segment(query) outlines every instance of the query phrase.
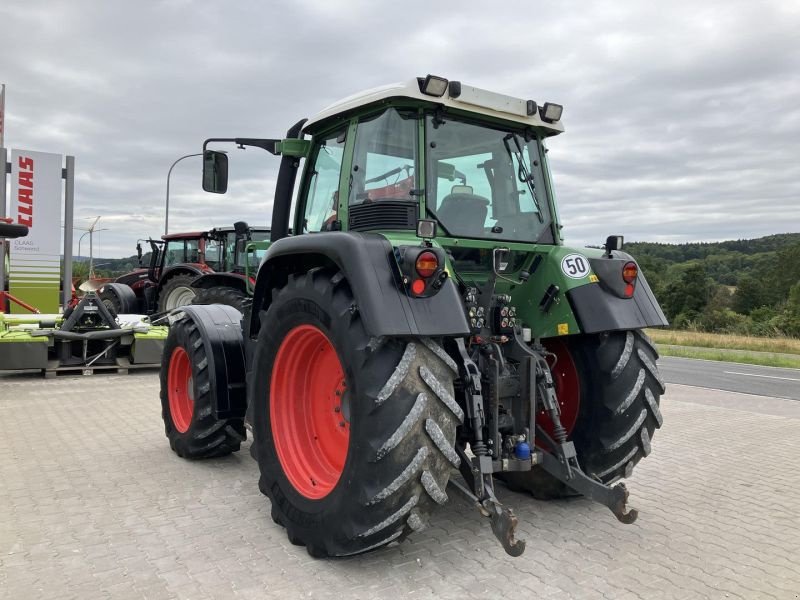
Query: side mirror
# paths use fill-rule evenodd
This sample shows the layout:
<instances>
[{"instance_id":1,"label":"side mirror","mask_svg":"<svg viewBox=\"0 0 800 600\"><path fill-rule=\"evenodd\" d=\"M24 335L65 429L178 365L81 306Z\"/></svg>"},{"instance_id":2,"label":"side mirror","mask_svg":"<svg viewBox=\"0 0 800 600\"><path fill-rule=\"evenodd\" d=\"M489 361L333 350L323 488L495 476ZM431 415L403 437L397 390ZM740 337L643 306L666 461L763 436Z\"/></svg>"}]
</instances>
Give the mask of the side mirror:
<instances>
[{"instance_id":1,"label":"side mirror","mask_svg":"<svg viewBox=\"0 0 800 600\"><path fill-rule=\"evenodd\" d=\"M222 152L206 150L203 156L203 181L202 186L204 191L214 193L222 194L227 191L228 171L228 155Z\"/></svg>"}]
</instances>

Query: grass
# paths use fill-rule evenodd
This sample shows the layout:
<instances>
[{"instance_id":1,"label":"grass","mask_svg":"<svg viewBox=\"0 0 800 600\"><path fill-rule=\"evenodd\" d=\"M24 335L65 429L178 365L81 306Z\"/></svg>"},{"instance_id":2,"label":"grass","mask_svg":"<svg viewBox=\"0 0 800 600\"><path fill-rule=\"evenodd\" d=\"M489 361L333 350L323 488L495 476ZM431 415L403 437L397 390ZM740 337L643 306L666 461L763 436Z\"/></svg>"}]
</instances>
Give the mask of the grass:
<instances>
[{"instance_id":1,"label":"grass","mask_svg":"<svg viewBox=\"0 0 800 600\"><path fill-rule=\"evenodd\" d=\"M661 344L656 343L661 356L668 356L729 362L765 366L800 369L800 355L784 354L778 354L767 352L759 352L724 349Z\"/></svg>"},{"instance_id":2,"label":"grass","mask_svg":"<svg viewBox=\"0 0 800 600\"><path fill-rule=\"evenodd\" d=\"M719 334L685 331L654 329L648 329L647 333L655 343L660 345L683 346L698 348L706 348L736 350L800 355L800 339L781 337L768 338L764 337L752 337L737 335Z\"/></svg>"}]
</instances>

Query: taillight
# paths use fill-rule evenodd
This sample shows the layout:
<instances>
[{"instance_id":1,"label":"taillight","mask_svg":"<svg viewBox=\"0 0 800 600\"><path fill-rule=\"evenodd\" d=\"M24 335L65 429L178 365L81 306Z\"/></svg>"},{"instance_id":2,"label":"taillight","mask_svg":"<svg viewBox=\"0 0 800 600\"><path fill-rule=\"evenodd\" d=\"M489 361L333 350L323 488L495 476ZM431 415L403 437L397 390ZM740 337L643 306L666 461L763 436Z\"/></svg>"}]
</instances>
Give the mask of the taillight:
<instances>
[{"instance_id":1,"label":"taillight","mask_svg":"<svg viewBox=\"0 0 800 600\"><path fill-rule=\"evenodd\" d=\"M635 262L629 261L623 266L622 273L622 277L624 281L628 284L633 284L638 276L638 267Z\"/></svg>"},{"instance_id":2,"label":"taillight","mask_svg":"<svg viewBox=\"0 0 800 600\"><path fill-rule=\"evenodd\" d=\"M439 266L437 255L430 251L425 251L420 253L415 262L415 268L417 272L421 277L426 278L430 277L435 273Z\"/></svg>"},{"instance_id":3,"label":"taillight","mask_svg":"<svg viewBox=\"0 0 800 600\"><path fill-rule=\"evenodd\" d=\"M425 282L421 279L417 279L412 282L411 289L414 294L420 296L425 290Z\"/></svg>"}]
</instances>

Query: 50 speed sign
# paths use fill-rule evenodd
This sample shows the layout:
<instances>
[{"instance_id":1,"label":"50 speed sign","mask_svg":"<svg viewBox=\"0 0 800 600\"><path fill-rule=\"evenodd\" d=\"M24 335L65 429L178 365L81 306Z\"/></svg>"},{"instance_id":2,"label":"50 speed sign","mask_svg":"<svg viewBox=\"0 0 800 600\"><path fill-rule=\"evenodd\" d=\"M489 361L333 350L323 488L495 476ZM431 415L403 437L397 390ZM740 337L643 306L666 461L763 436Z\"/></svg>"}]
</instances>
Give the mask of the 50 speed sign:
<instances>
[{"instance_id":1,"label":"50 speed sign","mask_svg":"<svg viewBox=\"0 0 800 600\"><path fill-rule=\"evenodd\" d=\"M577 253L572 253L565 256L561 262L561 271L568 277L574 279L580 279L586 277L590 272L590 268L588 260L585 256Z\"/></svg>"}]
</instances>

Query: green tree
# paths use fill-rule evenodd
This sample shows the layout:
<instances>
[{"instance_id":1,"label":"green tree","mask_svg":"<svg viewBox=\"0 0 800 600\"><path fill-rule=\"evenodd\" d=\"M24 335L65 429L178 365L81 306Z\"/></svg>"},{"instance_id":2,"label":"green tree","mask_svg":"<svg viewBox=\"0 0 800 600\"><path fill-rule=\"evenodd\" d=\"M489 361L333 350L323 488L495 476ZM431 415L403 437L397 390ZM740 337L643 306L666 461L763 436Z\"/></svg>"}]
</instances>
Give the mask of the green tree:
<instances>
[{"instance_id":1,"label":"green tree","mask_svg":"<svg viewBox=\"0 0 800 600\"><path fill-rule=\"evenodd\" d=\"M753 277L748 275L743 275L739 280L733 299L732 307L737 312L748 315L755 309L764 306L768 303L764 292L765 286Z\"/></svg>"},{"instance_id":2,"label":"green tree","mask_svg":"<svg viewBox=\"0 0 800 600\"><path fill-rule=\"evenodd\" d=\"M664 287L660 300L667 316L671 320L675 319L680 315L691 321L697 319L707 305L714 290L713 282L708 278L703 264L697 260L687 266L681 265Z\"/></svg>"}]
</instances>

